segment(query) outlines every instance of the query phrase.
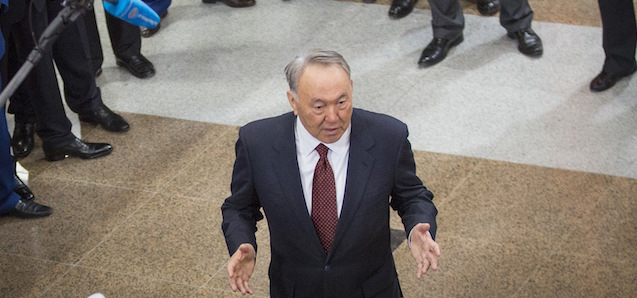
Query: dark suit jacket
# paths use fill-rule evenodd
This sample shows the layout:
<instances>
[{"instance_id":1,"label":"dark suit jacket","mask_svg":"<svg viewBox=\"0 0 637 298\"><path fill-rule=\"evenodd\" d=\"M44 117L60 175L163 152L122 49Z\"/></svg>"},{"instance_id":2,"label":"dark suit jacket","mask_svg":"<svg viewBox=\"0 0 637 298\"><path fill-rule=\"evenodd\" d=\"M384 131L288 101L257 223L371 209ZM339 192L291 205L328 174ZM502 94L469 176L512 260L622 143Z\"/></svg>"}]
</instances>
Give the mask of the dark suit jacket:
<instances>
[{"instance_id":1,"label":"dark suit jacket","mask_svg":"<svg viewBox=\"0 0 637 298\"><path fill-rule=\"evenodd\" d=\"M232 194L222 205L223 221L222 226L230 254L234 253L241 243L250 243L256 247L256 221L262 219L261 206L267 218L271 239L270 289L271 297L400 297L401 293L390 245L389 206L398 211L408 232L419 222L431 223L431 233L435 237L437 211L432 201L433 196L417 177L406 124L388 116L354 109L351 122L352 127L346 188L343 205L332 247L328 255L324 252L305 204L297 161L294 132L295 116L291 113L250 123L240 129L231 187Z\"/></svg>"}]
</instances>

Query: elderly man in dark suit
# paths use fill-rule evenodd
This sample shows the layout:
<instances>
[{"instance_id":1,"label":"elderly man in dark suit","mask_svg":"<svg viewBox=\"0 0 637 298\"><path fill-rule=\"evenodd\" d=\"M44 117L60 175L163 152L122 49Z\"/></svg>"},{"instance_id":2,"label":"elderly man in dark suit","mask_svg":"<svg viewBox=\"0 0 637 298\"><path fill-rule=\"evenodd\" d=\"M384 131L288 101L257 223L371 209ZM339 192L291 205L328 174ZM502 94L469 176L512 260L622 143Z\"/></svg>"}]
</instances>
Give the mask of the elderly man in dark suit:
<instances>
[{"instance_id":1,"label":"elderly man in dark suit","mask_svg":"<svg viewBox=\"0 0 637 298\"><path fill-rule=\"evenodd\" d=\"M402 219L416 265L418 279L430 269L436 270L440 249L435 240L437 210L432 201L433 195L415 174L415 164L405 124L389 116L353 108L352 87L349 67L341 55L333 51L312 50L294 59L285 69L290 89L287 94L293 112L251 123L240 128L231 187L232 194L222 205L223 220L222 227L231 256L227 268L231 290L252 293L248 282L255 266L256 244L255 234L257 221L263 219L262 208L268 221L271 242L270 293L271 297L401 297L401 292L390 245L389 207L397 210Z\"/></svg>"}]
</instances>

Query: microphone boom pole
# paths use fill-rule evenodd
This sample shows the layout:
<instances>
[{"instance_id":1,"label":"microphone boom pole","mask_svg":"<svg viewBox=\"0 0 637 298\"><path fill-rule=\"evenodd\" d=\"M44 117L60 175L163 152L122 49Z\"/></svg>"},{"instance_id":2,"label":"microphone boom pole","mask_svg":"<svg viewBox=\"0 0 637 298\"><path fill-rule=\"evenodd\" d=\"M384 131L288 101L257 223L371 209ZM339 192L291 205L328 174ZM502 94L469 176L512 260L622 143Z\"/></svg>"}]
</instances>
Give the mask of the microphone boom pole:
<instances>
[{"instance_id":1,"label":"microphone boom pole","mask_svg":"<svg viewBox=\"0 0 637 298\"><path fill-rule=\"evenodd\" d=\"M28 75L33 68L40 60L45 51L49 51L54 43L65 28L88 10L93 9L93 0L65 0L63 4L65 8L59 12L55 18L46 28L34 48L28 56L26 60L7 85L0 95L0 106L4 106L8 100Z\"/></svg>"}]
</instances>

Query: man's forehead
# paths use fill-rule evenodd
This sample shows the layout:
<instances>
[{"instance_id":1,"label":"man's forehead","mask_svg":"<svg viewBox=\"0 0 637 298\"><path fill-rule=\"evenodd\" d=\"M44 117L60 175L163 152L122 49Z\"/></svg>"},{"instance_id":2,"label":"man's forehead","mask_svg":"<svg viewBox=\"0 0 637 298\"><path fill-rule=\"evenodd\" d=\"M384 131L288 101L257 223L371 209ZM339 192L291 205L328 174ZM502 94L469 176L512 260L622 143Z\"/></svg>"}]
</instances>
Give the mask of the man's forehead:
<instances>
[{"instance_id":1,"label":"man's forehead","mask_svg":"<svg viewBox=\"0 0 637 298\"><path fill-rule=\"evenodd\" d=\"M343 72L347 77L347 72L340 66L336 64L318 63L309 63L309 64L305 66L301 74L300 79L301 80L302 80L305 74L310 70L309 72L312 73L323 72L321 71L329 72L334 71L339 72Z\"/></svg>"}]
</instances>

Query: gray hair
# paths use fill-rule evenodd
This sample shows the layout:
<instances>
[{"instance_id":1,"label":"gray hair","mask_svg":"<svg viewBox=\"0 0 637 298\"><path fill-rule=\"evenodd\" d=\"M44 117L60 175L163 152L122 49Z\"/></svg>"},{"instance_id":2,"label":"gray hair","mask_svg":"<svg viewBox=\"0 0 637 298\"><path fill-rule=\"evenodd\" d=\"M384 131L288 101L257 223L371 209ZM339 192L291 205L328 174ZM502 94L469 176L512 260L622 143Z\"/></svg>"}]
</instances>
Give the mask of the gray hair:
<instances>
[{"instance_id":1,"label":"gray hair","mask_svg":"<svg viewBox=\"0 0 637 298\"><path fill-rule=\"evenodd\" d=\"M349 66L343 57L338 53L334 51L315 49L311 49L300 55L297 55L285 68L285 72L289 87L293 94L296 96L298 84L302 73L305 67L311 64L334 65L340 66L347 74L348 78L350 78L350 70Z\"/></svg>"}]
</instances>

